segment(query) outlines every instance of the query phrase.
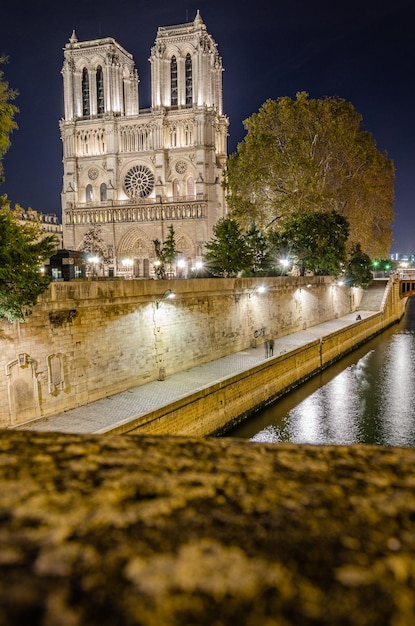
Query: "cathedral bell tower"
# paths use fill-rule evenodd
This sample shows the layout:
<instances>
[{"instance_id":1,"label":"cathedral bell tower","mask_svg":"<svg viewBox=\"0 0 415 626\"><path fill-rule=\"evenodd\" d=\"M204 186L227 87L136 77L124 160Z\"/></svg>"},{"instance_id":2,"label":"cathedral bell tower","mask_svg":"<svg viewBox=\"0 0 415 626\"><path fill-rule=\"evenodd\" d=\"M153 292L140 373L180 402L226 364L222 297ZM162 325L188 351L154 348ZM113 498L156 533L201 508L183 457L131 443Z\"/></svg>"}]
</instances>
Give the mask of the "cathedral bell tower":
<instances>
[{"instance_id":1,"label":"cathedral bell tower","mask_svg":"<svg viewBox=\"0 0 415 626\"><path fill-rule=\"evenodd\" d=\"M138 75L132 55L111 38L80 42L74 32L64 50L63 80L64 98L64 119L60 121L64 169L62 199L64 246L71 249L82 249L92 230L98 231L102 246L105 250L102 273L117 275L124 274L124 259L132 260L132 276L152 277L155 258L154 240L165 241L168 227L173 226L177 247L182 253L181 265L185 262L186 272L203 256L205 242L211 238L213 225L226 214L225 196L221 185L226 155L228 120L222 111L222 62L215 43L198 12L193 22L159 28L151 54L151 109L139 110Z\"/></svg>"}]
</instances>

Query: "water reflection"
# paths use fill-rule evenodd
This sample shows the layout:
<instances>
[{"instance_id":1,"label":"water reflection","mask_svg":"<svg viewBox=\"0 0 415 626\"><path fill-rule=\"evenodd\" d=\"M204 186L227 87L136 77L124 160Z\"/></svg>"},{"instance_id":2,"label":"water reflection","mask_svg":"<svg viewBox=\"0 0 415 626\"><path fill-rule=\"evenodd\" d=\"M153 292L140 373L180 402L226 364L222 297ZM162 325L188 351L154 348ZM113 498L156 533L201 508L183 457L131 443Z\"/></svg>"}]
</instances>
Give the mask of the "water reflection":
<instances>
[{"instance_id":1,"label":"water reflection","mask_svg":"<svg viewBox=\"0 0 415 626\"><path fill-rule=\"evenodd\" d=\"M415 447L415 303L410 302L405 316L401 322L296 390L263 411L257 416L246 421L231 431L228 436L248 438L253 441L270 442L290 441L296 443L327 444L344 444L365 443L382 445Z\"/></svg>"}]
</instances>

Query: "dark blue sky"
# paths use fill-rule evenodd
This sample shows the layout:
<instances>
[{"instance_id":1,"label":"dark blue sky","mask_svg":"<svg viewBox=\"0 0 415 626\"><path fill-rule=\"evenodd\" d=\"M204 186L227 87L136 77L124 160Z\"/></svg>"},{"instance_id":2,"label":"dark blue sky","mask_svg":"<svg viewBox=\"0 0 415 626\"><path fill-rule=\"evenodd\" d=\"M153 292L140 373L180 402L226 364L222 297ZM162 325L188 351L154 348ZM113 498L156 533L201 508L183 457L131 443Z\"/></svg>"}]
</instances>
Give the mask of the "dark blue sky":
<instances>
[{"instance_id":1,"label":"dark blue sky","mask_svg":"<svg viewBox=\"0 0 415 626\"><path fill-rule=\"evenodd\" d=\"M20 92L17 102L20 112L17 118L19 129L12 136L12 146L4 161L6 181L0 188L0 193L7 193L11 203L61 215L62 150L59 132L59 120L63 114L62 77L63 49L74 28L80 41L107 35L113 37L134 56L140 79L140 107L150 106L150 65L148 60L158 27L193 20L197 9L217 43L224 65L224 110L230 119L229 154L244 137L242 121L258 110L267 98L292 97L299 91L307 91L311 97L337 96L349 101L362 116L365 129L371 132L380 150L386 151L396 166L396 192L393 252L415 253L415 124L414 120L415 72L415 1L408 0L257 0L247 7L238 0L178 0L174 2L147 0L73 0L65 6L55 0L27 2L24 8L10 2L1 9L2 33L0 41L0 52L9 56L9 64L2 67L10 86Z\"/></svg>"}]
</instances>

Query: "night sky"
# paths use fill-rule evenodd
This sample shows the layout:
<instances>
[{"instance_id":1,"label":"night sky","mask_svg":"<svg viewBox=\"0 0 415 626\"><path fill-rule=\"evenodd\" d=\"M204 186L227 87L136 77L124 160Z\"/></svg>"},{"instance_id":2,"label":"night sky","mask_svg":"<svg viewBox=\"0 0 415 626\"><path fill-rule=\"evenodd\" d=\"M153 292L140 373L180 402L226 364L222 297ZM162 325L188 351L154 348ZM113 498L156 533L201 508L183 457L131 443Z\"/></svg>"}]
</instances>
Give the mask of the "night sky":
<instances>
[{"instance_id":1,"label":"night sky","mask_svg":"<svg viewBox=\"0 0 415 626\"><path fill-rule=\"evenodd\" d=\"M148 60L158 27L193 21L198 8L208 30L216 41L223 60L224 110L230 120L228 152L232 153L245 134L242 121L258 110L267 98L294 97L298 91L307 91L312 99L335 95L349 101L362 116L364 128L372 133L379 150L386 151L396 166L394 241L391 252L415 253L415 121L415 70L415 0L257 0L248 5L238 0L193 0L169 2L162 0L74 0L63 4L54 0L39 0L21 5L10 2L0 12L2 28L0 52L9 56L9 63L2 67L9 85L20 92L16 103L20 109L17 120L20 129L12 134L12 146L4 160L6 182L0 188L0 193L7 194L11 202L61 217L62 149L59 132L59 121L63 114L63 96L62 81L63 49L75 28L79 41L103 37L113 37L133 55L140 79L140 108L150 107L150 64Z\"/></svg>"}]
</instances>

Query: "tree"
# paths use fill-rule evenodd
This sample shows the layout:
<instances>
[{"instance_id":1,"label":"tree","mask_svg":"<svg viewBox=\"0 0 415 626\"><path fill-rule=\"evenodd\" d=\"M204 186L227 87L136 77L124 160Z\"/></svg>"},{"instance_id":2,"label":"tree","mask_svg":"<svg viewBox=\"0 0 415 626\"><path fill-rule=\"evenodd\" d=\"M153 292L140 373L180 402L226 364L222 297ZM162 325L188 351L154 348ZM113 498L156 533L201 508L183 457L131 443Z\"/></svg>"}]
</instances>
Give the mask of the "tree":
<instances>
[{"instance_id":1,"label":"tree","mask_svg":"<svg viewBox=\"0 0 415 626\"><path fill-rule=\"evenodd\" d=\"M41 263L52 255L56 247L53 235L45 237L42 236L40 223L33 213L33 219L28 220L21 224L19 220L21 213L18 206L13 212L6 198L3 195L0 199L0 318L5 318L11 321L17 319L23 321L31 312L31 308L36 302L38 297L47 287L49 283L49 277L41 274Z\"/></svg>"},{"instance_id":2,"label":"tree","mask_svg":"<svg viewBox=\"0 0 415 626\"><path fill-rule=\"evenodd\" d=\"M161 243L158 239L153 240L155 251L156 260L155 267L155 272L158 279L165 279L169 273L172 273L172 266L175 260L180 253L176 248L175 233L173 225L168 226L168 235L163 245Z\"/></svg>"},{"instance_id":3,"label":"tree","mask_svg":"<svg viewBox=\"0 0 415 626\"><path fill-rule=\"evenodd\" d=\"M247 244L244 236L236 220L229 216L226 216L218 221L213 229L214 236L206 245L207 252L204 257L204 262L210 273L216 276L229 277L233 277L244 270L249 270L252 264L252 254Z\"/></svg>"},{"instance_id":4,"label":"tree","mask_svg":"<svg viewBox=\"0 0 415 626\"><path fill-rule=\"evenodd\" d=\"M19 109L12 103L19 93L15 90L10 89L8 84L4 78L4 72L0 69L0 185L4 180L2 159L11 145L10 138L10 134L18 128L14 118ZM0 64L3 64L7 62L7 57L3 56L0 56Z\"/></svg>"},{"instance_id":5,"label":"tree","mask_svg":"<svg viewBox=\"0 0 415 626\"><path fill-rule=\"evenodd\" d=\"M267 237L259 230L254 222L252 222L245 234L244 238L249 251L249 255L251 259L251 267L243 272L245 275L256 276L266 275L270 273L272 267L271 250Z\"/></svg>"},{"instance_id":6,"label":"tree","mask_svg":"<svg viewBox=\"0 0 415 626\"><path fill-rule=\"evenodd\" d=\"M226 175L227 198L231 213L243 227L253 219L262 231L270 227L282 228L285 220L293 213L336 211L348 220L350 227L348 248L359 242L369 256L387 256L391 242L393 214L394 184L394 166L386 154L379 151L370 133L362 129L362 118L349 103L339 98L309 99L307 93L298 93L295 100L288 97L265 101L259 111L243 122L248 134L228 160Z\"/></svg>"},{"instance_id":7,"label":"tree","mask_svg":"<svg viewBox=\"0 0 415 626\"><path fill-rule=\"evenodd\" d=\"M346 279L348 284L360 287L365 288L372 282L373 278L371 270L371 260L369 256L362 251L360 244L356 244L352 249L350 255L346 270Z\"/></svg>"},{"instance_id":8,"label":"tree","mask_svg":"<svg viewBox=\"0 0 415 626\"><path fill-rule=\"evenodd\" d=\"M334 210L327 213L294 213L287 217L284 223L284 229L275 231L269 236L274 245L276 256L290 256L295 262L302 276L307 271L320 275L339 275L346 260L346 243L349 231L347 219Z\"/></svg>"},{"instance_id":9,"label":"tree","mask_svg":"<svg viewBox=\"0 0 415 626\"><path fill-rule=\"evenodd\" d=\"M96 274L97 265L106 265L110 263L112 259L108 251L108 247L101 235L102 230L101 226L98 224L90 228L85 234L79 249L85 253L87 271ZM91 260L94 258L98 259L95 261Z\"/></svg>"}]
</instances>

